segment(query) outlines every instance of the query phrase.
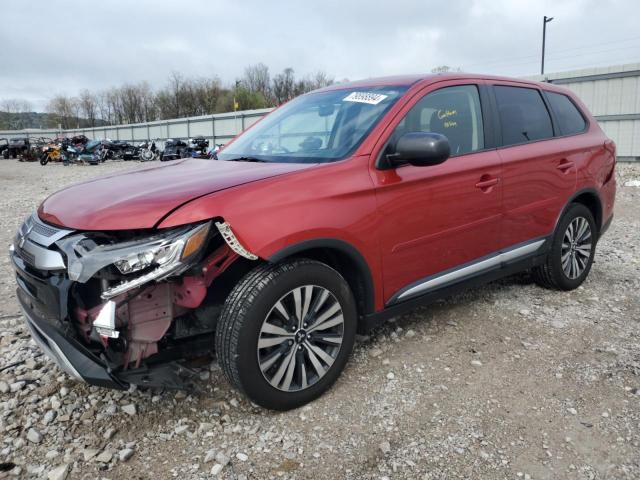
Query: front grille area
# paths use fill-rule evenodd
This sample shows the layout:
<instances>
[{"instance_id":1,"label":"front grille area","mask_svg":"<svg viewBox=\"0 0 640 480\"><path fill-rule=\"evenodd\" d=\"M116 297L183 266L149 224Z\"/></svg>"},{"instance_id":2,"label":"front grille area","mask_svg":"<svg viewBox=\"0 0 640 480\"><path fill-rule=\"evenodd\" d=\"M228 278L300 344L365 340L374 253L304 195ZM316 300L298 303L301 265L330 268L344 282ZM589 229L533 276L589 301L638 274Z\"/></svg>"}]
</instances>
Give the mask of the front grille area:
<instances>
[{"instance_id":1,"label":"front grille area","mask_svg":"<svg viewBox=\"0 0 640 480\"><path fill-rule=\"evenodd\" d=\"M33 226L33 231L41 235L46 237L50 237L57 233L59 229L44 224L39 221L34 219Z\"/></svg>"}]
</instances>

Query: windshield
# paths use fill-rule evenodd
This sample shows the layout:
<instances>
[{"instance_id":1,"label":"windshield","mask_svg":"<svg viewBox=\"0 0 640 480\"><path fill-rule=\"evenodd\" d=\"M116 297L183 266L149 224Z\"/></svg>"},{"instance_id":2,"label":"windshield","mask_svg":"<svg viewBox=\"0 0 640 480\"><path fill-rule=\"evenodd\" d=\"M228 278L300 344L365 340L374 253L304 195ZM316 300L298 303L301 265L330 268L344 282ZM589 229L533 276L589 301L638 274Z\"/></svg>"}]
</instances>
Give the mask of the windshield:
<instances>
[{"instance_id":1,"label":"windshield","mask_svg":"<svg viewBox=\"0 0 640 480\"><path fill-rule=\"evenodd\" d=\"M344 158L353 153L379 120L406 90L406 87L386 86L382 87L356 88L307 94L293 100L267 117L250 130L240 136L217 156L221 160L242 160L307 163L330 162Z\"/></svg>"}]
</instances>

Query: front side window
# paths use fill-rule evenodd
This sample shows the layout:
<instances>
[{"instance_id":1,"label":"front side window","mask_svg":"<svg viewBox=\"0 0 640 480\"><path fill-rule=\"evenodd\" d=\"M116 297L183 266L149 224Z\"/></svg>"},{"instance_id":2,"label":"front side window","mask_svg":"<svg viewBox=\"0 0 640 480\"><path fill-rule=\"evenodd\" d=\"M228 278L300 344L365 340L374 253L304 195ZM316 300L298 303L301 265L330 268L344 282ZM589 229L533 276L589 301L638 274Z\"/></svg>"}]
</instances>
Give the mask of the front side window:
<instances>
[{"instance_id":1,"label":"front side window","mask_svg":"<svg viewBox=\"0 0 640 480\"><path fill-rule=\"evenodd\" d=\"M583 132L586 127L586 121L575 105L566 95L547 91L546 94L550 105L557 119L559 126L562 135L571 135Z\"/></svg>"},{"instance_id":2,"label":"front side window","mask_svg":"<svg viewBox=\"0 0 640 480\"><path fill-rule=\"evenodd\" d=\"M494 89L498 110L502 131L502 145L506 146L541 140L553 137L553 129L550 116L538 90L529 88L506 86L495 86Z\"/></svg>"},{"instance_id":3,"label":"front side window","mask_svg":"<svg viewBox=\"0 0 640 480\"><path fill-rule=\"evenodd\" d=\"M405 92L407 88L400 86L386 86L335 90L304 95L298 97L274 112L238 138L218 155L219 160L244 160L274 162L315 163L335 161L346 157L355 151L380 119Z\"/></svg>"},{"instance_id":4,"label":"front side window","mask_svg":"<svg viewBox=\"0 0 640 480\"><path fill-rule=\"evenodd\" d=\"M396 128L390 140L388 149L392 149L396 142L403 134L417 131L437 133L446 136L449 141L451 149L451 157L484 149L484 141L483 125L478 88L474 85L462 85L443 88L429 93L414 105ZM387 154L392 152L387 150Z\"/></svg>"}]
</instances>

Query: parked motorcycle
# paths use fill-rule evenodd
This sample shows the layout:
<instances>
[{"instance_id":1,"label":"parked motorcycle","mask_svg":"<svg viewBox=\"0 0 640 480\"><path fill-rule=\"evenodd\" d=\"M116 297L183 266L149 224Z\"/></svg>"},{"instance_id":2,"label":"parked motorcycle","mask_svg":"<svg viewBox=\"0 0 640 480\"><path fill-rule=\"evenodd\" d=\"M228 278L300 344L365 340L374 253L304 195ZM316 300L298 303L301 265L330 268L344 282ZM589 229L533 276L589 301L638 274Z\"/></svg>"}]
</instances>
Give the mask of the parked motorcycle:
<instances>
[{"instance_id":1,"label":"parked motorcycle","mask_svg":"<svg viewBox=\"0 0 640 480\"><path fill-rule=\"evenodd\" d=\"M101 161L104 161L108 159L116 160L119 159L123 159L124 152L129 145L127 142L117 140L113 141L108 139L102 141Z\"/></svg>"},{"instance_id":2,"label":"parked motorcycle","mask_svg":"<svg viewBox=\"0 0 640 480\"><path fill-rule=\"evenodd\" d=\"M40 158L40 164L44 166L51 162L62 161L62 143L51 143L41 148L43 149Z\"/></svg>"},{"instance_id":3,"label":"parked motorcycle","mask_svg":"<svg viewBox=\"0 0 640 480\"><path fill-rule=\"evenodd\" d=\"M94 140L88 142L79 153L78 159L84 163L87 163L91 165L96 165L100 163L101 159L102 141L98 140Z\"/></svg>"},{"instance_id":4,"label":"parked motorcycle","mask_svg":"<svg viewBox=\"0 0 640 480\"><path fill-rule=\"evenodd\" d=\"M215 144L209 151L207 155L207 158L211 159L218 160L218 154L220 151L224 146L224 144Z\"/></svg>"},{"instance_id":5,"label":"parked motorcycle","mask_svg":"<svg viewBox=\"0 0 640 480\"><path fill-rule=\"evenodd\" d=\"M126 143L126 144L122 152L122 159L126 161L130 160L139 159L140 157L140 152L141 150L139 146L137 146Z\"/></svg>"},{"instance_id":6,"label":"parked motorcycle","mask_svg":"<svg viewBox=\"0 0 640 480\"><path fill-rule=\"evenodd\" d=\"M198 136L189 140L189 146L190 156L194 158L207 158L207 153L209 145L209 140L202 136Z\"/></svg>"},{"instance_id":7,"label":"parked motorcycle","mask_svg":"<svg viewBox=\"0 0 640 480\"><path fill-rule=\"evenodd\" d=\"M140 161L152 161L158 159L158 150L156 146L156 141L149 141L143 142L140 146Z\"/></svg>"}]
</instances>

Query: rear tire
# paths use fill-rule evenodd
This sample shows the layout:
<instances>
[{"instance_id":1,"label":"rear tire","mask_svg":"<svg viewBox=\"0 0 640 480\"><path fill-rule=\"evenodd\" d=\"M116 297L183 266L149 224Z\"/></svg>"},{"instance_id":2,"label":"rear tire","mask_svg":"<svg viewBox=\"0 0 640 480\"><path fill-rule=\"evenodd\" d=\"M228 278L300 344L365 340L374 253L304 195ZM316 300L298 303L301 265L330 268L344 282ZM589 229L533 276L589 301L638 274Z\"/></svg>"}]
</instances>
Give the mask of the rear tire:
<instances>
[{"instance_id":1,"label":"rear tire","mask_svg":"<svg viewBox=\"0 0 640 480\"><path fill-rule=\"evenodd\" d=\"M545 288L568 291L579 287L589 274L594 258L597 240L597 228L591 211L585 206L581 204L571 204L560 220L553 235L551 248L544 263L532 269L533 280L539 285Z\"/></svg>"},{"instance_id":2,"label":"rear tire","mask_svg":"<svg viewBox=\"0 0 640 480\"><path fill-rule=\"evenodd\" d=\"M233 386L248 396L250 400L266 408L277 410L287 410L301 406L319 397L335 382L346 364L355 340L357 316L355 301L347 283L339 273L323 263L306 259L296 259L274 264L264 264L253 269L234 287L225 303L217 325L215 345L219 363L226 377Z\"/></svg>"}]
</instances>

